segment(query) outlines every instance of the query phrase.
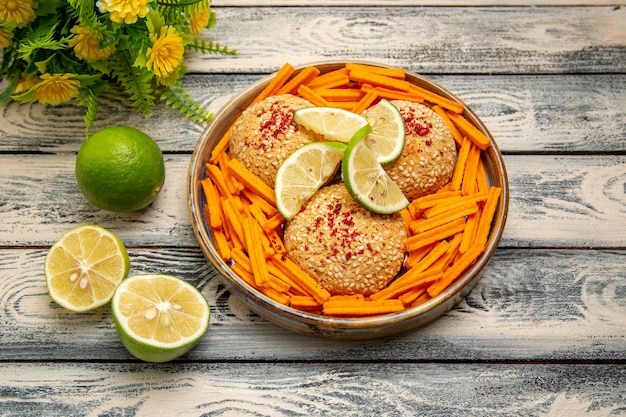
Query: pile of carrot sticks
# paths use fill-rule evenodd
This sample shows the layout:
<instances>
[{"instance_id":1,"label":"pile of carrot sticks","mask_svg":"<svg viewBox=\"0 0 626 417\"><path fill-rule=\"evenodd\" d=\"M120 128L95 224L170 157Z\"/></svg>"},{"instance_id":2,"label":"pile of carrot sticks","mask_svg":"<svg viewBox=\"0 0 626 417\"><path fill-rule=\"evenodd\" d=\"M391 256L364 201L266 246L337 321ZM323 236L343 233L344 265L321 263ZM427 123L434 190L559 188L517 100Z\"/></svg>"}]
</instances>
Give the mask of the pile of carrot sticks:
<instances>
[{"instance_id":1,"label":"pile of carrot sticks","mask_svg":"<svg viewBox=\"0 0 626 417\"><path fill-rule=\"evenodd\" d=\"M464 117L464 105L406 81L404 69L348 63L341 68L322 74L315 66L305 67L298 72L289 64L285 64L251 102L255 103L273 95L292 94L305 98L317 106L332 106L360 113L381 99L414 101L429 106L446 122L455 140L457 148L457 161L451 181L437 192L414 200L401 213L409 235L405 243L407 253L401 274L382 290L366 297L361 294L345 295L332 295L288 257L282 239L285 221L276 208L274 191L228 153L230 130L219 140L206 164L206 178L200 182L206 198L205 214L220 256L231 265L233 272L249 285L276 302L304 311L331 316L356 317L395 313L421 304L439 295L454 283L485 251L502 191L500 187L490 185L481 156L491 145L489 138Z\"/></svg>"}]
</instances>

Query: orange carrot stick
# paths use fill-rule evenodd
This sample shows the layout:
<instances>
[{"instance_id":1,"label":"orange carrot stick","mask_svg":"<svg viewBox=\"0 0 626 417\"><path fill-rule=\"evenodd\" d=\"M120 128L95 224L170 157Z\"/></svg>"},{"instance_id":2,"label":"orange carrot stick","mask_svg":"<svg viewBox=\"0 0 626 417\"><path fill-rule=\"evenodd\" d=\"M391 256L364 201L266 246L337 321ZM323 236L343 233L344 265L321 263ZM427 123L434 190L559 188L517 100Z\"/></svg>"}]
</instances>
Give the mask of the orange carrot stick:
<instances>
[{"instance_id":1,"label":"orange carrot stick","mask_svg":"<svg viewBox=\"0 0 626 417\"><path fill-rule=\"evenodd\" d=\"M267 201L271 203L275 206L275 199L274 190L266 184L259 178L251 172L236 159L234 157L226 168L246 187L256 192Z\"/></svg>"},{"instance_id":2,"label":"orange carrot stick","mask_svg":"<svg viewBox=\"0 0 626 417\"><path fill-rule=\"evenodd\" d=\"M444 273L443 277L428 287L427 291L430 296L434 297L438 295L451 285L470 265L474 263L484 250L484 247L480 246L473 246L469 251L464 254L452 265Z\"/></svg>"},{"instance_id":3,"label":"orange carrot stick","mask_svg":"<svg viewBox=\"0 0 626 417\"><path fill-rule=\"evenodd\" d=\"M452 238L448 238L450 246L446 251L444 255L437 259L428 269L433 269L443 271L447 270L450 264L455 257L458 253L458 250L462 240L462 234L464 233L460 232L455 234Z\"/></svg>"},{"instance_id":4,"label":"orange carrot stick","mask_svg":"<svg viewBox=\"0 0 626 417\"><path fill-rule=\"evenodd\" d=\"M340 316L346 315L349 316L362 316L383 314L387 314L397 312L404 310L404 306L400 300L396 299L390 300L368 301L357 302L352 304L343 305L336 303L324 303L323 308L324 314Z\"/></svg>"},{"instance_id":5,"label":"orange carrot stick","mask_svg":"<svg viewBox=\"0 0 626 417\"><path fill-rule=\"evenodd\" d=\"M390 100L403 100L421 103L424 101L422 97L412 93L403 91L380 87L375 87L369 84L362 84L361 89L364 93L371 92L375 92L379 98L384 98Z\"/></svg>"},{"instance_id":6,"label":"orange carrot stick","mask_svg":"<svg viewBox=\"0 0 626 417\"><path fill-rule=\"evenodd\" d=\"M425 218L413 221L408 225L413 234L423 233L433 228L450 222L459 218L464 218L474 213L478 210L478 206L475 202L467 201L462 204L448 211L443 212L435 216Z\"/></svg>"},{"instance_id":7,"label":"orange carrot stick","mask_svg":"<svg viewBox=\"0 0 626 417\"><path fill-rule=\"evenodd\" d=\"M396 90L408 92L410 89L411 84L407 81L394 78L384 75L379 74L375 72L367 71L359 69L355 69L350 71L349 75L351 80L364 84L370 84L376 87L381 87Z\"/></svg>"},{"instance_id":8,"label":"orange carrot stick","mask_svg":"<svg viewBox=\"0 0 626 417\"><path fill-rule=\"evenodd\" d=\"M464 138L461 146L458 152L457 161L452 177L449 183L451 190L461 190L462 185L463 181L463 176L465 172L465 168L470 152L472 148L472 143L470 139Z\"/></svg>"},{"instance_id":9,"label":"orange carrot stick","mask_svg":"<svg viewBox=\"0 0 626 417\"><path fill-rule=\"evenodd\" d=\"M413 274L408 278L393 282L385 288L369 296L369 300L383 300L396 298L402 294L419 286L435 281L442 276L442 271L424 271L424 272ZM404 278L405 274L400 278Z\"/></svg>"},{"instance_id":10,"label":"orange carrot stick","mask_svg":"<svg viewBox=\"0 0 626 417\"><path fill-rule=\"evenodd\" d=\"M210 163L217 163L218 160L221 154L225 152L229 145L229 142L232 129L232 125L218 142L212 151L209 160Z\"/></svg>"},{"instance_id":11,"label":"orange carrot stick","mask_svg":"<svg viewBox=\"0 0 626 417\"><path fill-rule=\"evenodd\" d=\"M360 89L348 88L337 88L333 89L323 88L312 90L322 97L329 101L334 102L344 102L359 101L365 93L363 93Z\"/></svg>"},{"instance_id":12,"label":"orange carrot stick","mask_svg":"<svg viewBox=\"0 0 626 417\"><path fill-rule=\"evenodd\" d=\"M324 302L330 297L330 293L325 289L314 279L286 256L278 254L271 257L275 265L303 288L320 303Z\"/></svg>"},{"instance_id":13,"label":"orange carrot stick","mask_svg":"<svg viewBox=\"0 0 626 417\"><path fill-rule=\"evenodd\" d=\"M227 185L222 171L218 166L213 164L207 163L206 166L206 172L209 177L217 188L218 192L223 196L230 199L233 195Z\"/></svg>"},{"instance_id":14,"label":"orange carrot stick","mask_svg":"<svg viewBox=\"0 0 626 417\"><path fill-rule=\"evenodd\" d=\"M291 292L297 295L310 296L310 294L302 287L276 266L274 262L270 259L267 263L268 270L271 276L273 276L289 284L291 288L290 289Z\"/></svg>"},{"instance_id":15,"label":"orange carrot stick","mask_svg":"<svg viewBox=\"0 0 626 417\"><path fill-rule=\"evenodd\" d=\"M298 88L297 93L303 98L309 101L316 106L331 106L330 102L321 96L316 92L309 87L305 85L300 85Z\"/></svg>"},{"instance_id":16,"label":"orange carrot stick","mask_svg":"<svg viewBox=\"0 0 626 417\"><path fill-rule=\"evenodd\" d=\"M463 238L460 245L459 250L460 253L466 253L469 249L474 243L476 235L478 220L480 216L481 208L474 213L468 216L467 220L466 227L463 233Z\"/></svg>"},{"instance_id":17,"label":"orange carrot stick","mask_svg":"<svg viewBox=\"0 0 626 417\"><path fill-rule=\"evenodd\" d=\"M439 105L434 105L432 108L444 121L448 127L455 141L457 147L460 148L462 145L464 137L462 133L458 129L454 123L452 122L445 109Z\"/></svg>"},{"instance_id":18,"label":"orange carrot stick","mask_svg":"<svg viewBox=\"0 0 626 417\"><path fill-rule=\"evenodd\" d=\"M370 91L365 94L351 110L351 111L355 113L360 114L366 109L371 106L378 97L377 93L374 91Z\"/></svg>"},{"instance_id":19,"label":"orange carrot stick","mask_svg":"<svg viewBox=\"0 0 626 417\"><path fill-rule=\"evenodd\" d=\"M439 203L443 200L446 200L453 197L460 197L461 195L460 190L442 191L440 191L427 195L418 198L412 201L411 205L416 207L421 210L429 208Z\"/></svg>"},{"instance_id":20,"label":"orange carrot stick","mask_svg":"<svg viewBox=\"0 0 626 417\"><path fill-rule=\"evenodd\" d=\"M477 172L477 190L480 192L484 191L488 191L489 187L489 184L484 166L482 159L479 159L479 164Z\"/></svg>"},{"instance_id":21,"label":"orange carrot stick","mask_svg":"<svg viewBox=\"0 0 626 417\"><path fill-rule=\"evenodd\" d=\"M436 243L432 243L432 244L424 246L410 252L409 251L409 255L405 261L404 265L409 269L413 267L427 255L432 249Z\"/></svg>"},{"instance_id":22,"label":"orange carrot stick","mask_svg":"<svg viewBox=\"0 0 626 417\"><path fill-rule=\"evenodd\" d=\"M476 184L477 172L480 159L481 150L474 144L472 144L467 160L463 177L461 188L463 195L468 195L474 193L476 190Z\"/></svg>"},{"instance_id":23,"label":"orange carrot stick","mask_svg":"<svg viewBox=\"0 0 626 417\"><path fill-rule=\"evenodd\" d=\"M252 269L255 282L257 287L263 287L270 279L263 247L255 225L255 220L251 218L245 218L242 222L243 224L244 236L249 259Z\"/></svg>"},{"instance_id":24,"label":"orange carrot stick","mask_svg":"<svg viewBox=\"0 0 626 417\"><path fill-rule=\"evenodd\" d=\"M426 293L427 288L422 286L423 287L414 288L399 296L399 298L405 306L409 305L413 306L412 303L419 297L423 294Z\"/></svg>"},{"instance_id":25,"label":"orange carrot stick","mask_svg":"<svg viewBox=\"0 0 626 417\"><path fill-rule=\"evenodd\" d=\"M232 251L227 240L223 230L213 230L213 238L215 242L216 247L220 255L224 261L229 262L232 258Z\"/></svg>"},{"instance_id":26,"label":"orange carrot stick","mask_svg":"<svg viewBox=\"0 0 626 417\"><path fill-rule=\"evenodd\" d=\"M306 84L314 79L320 72L319 68L312 66L308 66L303 69L289 81L282 86L276 93L276 95L287 94L294 94L297 90L300 85Z\"/></svg>"},{"instance_id":27,"label":"orange carrot stick","mask_svg":"<svg viewBox=\"0 0 626 417\"><path fill-rule=\"evenodd\" d=\"M496 209L501 193L501 188L494 186L489 189L488 197L481 213L477 228L475 241L475 245L481 246L486 244L491 226L492 221L495 214Z\"/></svg>"},{"instance_id":28,"label":"orange carrot stick","mask_svg":"<svg viewBox=\"0 0 626 417\"><path fill-rule=\"evenodd\" d=\"M431 299L431 298L427 292L425 292L421 294L412 302L411 301L410 307L414 307L418 305L422 304Z\"/></svg>"},{"instance_id":29,"label":"orange carrot stick","mask_svg":"<svg viewBox=\"0 0 626 417\"><path fill-rule=\"evenodd\" d=\"M200 181L206 200L206 206L208 210L208 222L212 230L222 230L222 210L220 206L220 199L217 191L212 181L208 178Z\"/></svg>"},{"instance_id":30,"label":"orange carrot stick","mask_svg":"<svg viewBox=\"0 0 626 417\"><path fill-rule=\"evenodd\" d=\"M240 242L244 243L245 241L244 231L243 224L241 220L241 213L236 207L236 203L233 198L227 198L222 201L222 208L225 216L225 220L231 225L233 231L237 236Z\"/></svg>"},{"instance_id":31,"label":"orange carrot stick","mask_svg":"<svg viewBox=\"0 0 626 417\"><path fill-rule=\"evenodd\" d=\"M447 252L451 245L447 240L441 240L435 244L431 251L430 251L417 263L406 272L403 276L399 277L396 281L412 280L416 279L412 275L418 274L429 269L437 260ZM431 271L437 271L437 268L431 268Z\"/></svg>"},{"instance_id":32,"label":"orange carrot stick","mask_svg":"<svg viewBox=\"0 0 626 417\"><path fill-rule=\"evenodd\" d=\"M469 139L477 145L480 149L484 150L490 147L490 139L477 128L461 115L453 112L448 112L449 117L453 122L461 131L467 135Z\"/></svg>"},{"instance_id":33,"label":"orange carrot stick","mask_svg":"<svg viewBox=\"0 0 626 417\"><path fill-rule=\"evenodd\" d=\"M442 240L462 231L465 227L465 219L458 219L451 222L434 228L426 232L406 238L405 246L408 251L411 251L423 246Z\"/></svg>"},{"instance_id":34,"label":"orange carrot stick","mask_svg":"<svg viewBox=\"0 0 626 417\"><path fill-rule=\"evenodd\" d=\"M413 84L410 84L410 91L415 94L421 96L424 100L429 102L440 106L451 111L452 112L460 114L464 111L464 106L456 101L451 100L431 91Z\"/></svg>"},{"instance_id":35,"label":"orange carrot stick","mask_svg":"<svg viewBox=\"0 0 626 417\"><path fill-rule=\"evenodd\" d=\"M327 89L347 86L350 82L348 75L348 70L344 67L321 75L319 75L314 79L306 84L309 88L314 89L324 88Z\"/></svg>"},{"instance_id":36,"label":"orange carrot stick","mask_svg":"<svg viewBox=\"0 0 626 417\"><path fill-rule=\"evenodd\" d=\"M270 96L275 94L287 81L295 71L295 68L290 64L286 62L279 70L266 86L253 100L251 104L258 102Z\"/></svg>"},{"instance_id":37,"label":"orange carrot stick","mask_svg":"<svg viewBox=\"0 0 626 417\"><path fill-rule=\"evenodd\" d=\"M356 70L365 71L403 80L405 79L405 72L402 68L388 67L381 67L364 64L355 63L351 62L346 62L345 67L348 71L352 71Z\"/></svg>"},{"instance_id":38,"label":"orange carrot stick","mask_svg":"<svg viewBox=\"0 0 626 417\"><path fill-rule=\"evenodd\" d=\"M309 296L292 295L290 301L290 306L297 309L304 310L321 310L322 304L318 303L313 297Z\"/></svg>"},{"instance_id":39,"label":"orange carrot stick","mask_svg":"<svg viewBox=\"0 0 626 417\"><path fill-rule=\"evenodd\" d=\"M277 208L271 203L267 201L253 190L244 188L242 194L254 205L259 207L263 212L266 216L270 217L276 215L278 212Z\"/></svg>"},{"instance_id":40,"label":"orange carrot stick","mask_svg":"<svg viewBox=\"0 0 626 417\"><path fill-rule=\"evenodd\" d=\"M423 211L423 216L427 218L433 217L447 211L452 210L469 202L476 203L484 202L487 198L488 194L487 192L483 192L479 193L476 193L466 196L459 197L443 200L438 204Z\"/></svg>"}]
</instances>

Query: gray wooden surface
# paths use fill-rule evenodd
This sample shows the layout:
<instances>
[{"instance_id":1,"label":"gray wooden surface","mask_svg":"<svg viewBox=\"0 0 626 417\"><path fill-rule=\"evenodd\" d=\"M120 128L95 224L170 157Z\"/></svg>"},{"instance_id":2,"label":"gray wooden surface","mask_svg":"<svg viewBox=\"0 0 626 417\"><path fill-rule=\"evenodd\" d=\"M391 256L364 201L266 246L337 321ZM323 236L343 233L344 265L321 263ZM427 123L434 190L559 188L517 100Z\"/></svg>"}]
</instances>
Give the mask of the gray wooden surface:
<instances>
[{"instance_id":1,"label":"gray wooden surface","mask_svg":"<svg viewBox=\"0 0 626 417\"><path fill-rule=\"evenodd\" d=\"M74 181L74 159L84 137L83 109L72 105L57 106L0 104L0 416L308 416L313 415L358 416L450 415L469 416L626 416L626 2L557 0L388 1L279 1L227 0L214 2L219 24L208 35L240 52L238 57L191 56L188 60L191 71L183 80L191 95L215 112L234 94L287 62L294 64L333 59L366 59L396 65L427 75L453 91L475 110L492 132L504 154L511 188L509 216L501 244L476 288L451 311L423 329L394 337L364 342L336 342L297 335L277 327L251 313L223 288L219 276L200 251L191 227L187 207L186 184L190 155L202 129L162 106L147 120L133 113L119 97L104 97L95 129L113 124L135 125L153 136L166 154L166 183L162 193L147 211L129 215L99 211L85 201ZM62 232L80 223L96 223L115 231L129 247L132 272L162 272L177 275L195 284L211 303L210 330L193 351L175 362L156 366L132 359L116 338L108 307L86 314L69 314L49 300L42 271L45 252Z\"/></svg>"}]
</instances>

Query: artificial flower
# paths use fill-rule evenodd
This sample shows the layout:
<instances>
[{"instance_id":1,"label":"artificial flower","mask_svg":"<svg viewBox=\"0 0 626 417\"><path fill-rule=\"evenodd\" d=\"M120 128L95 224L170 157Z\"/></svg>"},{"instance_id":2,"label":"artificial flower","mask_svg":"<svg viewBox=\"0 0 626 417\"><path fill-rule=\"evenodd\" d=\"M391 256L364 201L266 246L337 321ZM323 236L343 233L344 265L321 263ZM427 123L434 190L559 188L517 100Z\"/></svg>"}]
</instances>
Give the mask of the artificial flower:
<instances>
[{"instance_id":1,"label":"artificial flower","mask_svg":"<svg viewBox=\"0 0 626 417\"><path fill-rule=\"evenodd\" d=\"M154 35L151 40L153 46L147 50L148 60L146 64L147 68L155 73L157 77L166 78L177 70L182 63L184 51L183 40L174 27L170 26L165 26L160 29L159 35Z\"/></svg>"},{"instance_id":2,"label":"artificial flower","mask_svg":"<svg viewBox=\"0 0 626 417\"><path fill-rule=\"evenodd\" d=\"M57 105L68 101L78 96L79 92L78 89L80 82L73 78L73 74L44 74L40 77L42 81L35 87L33 94L40 102L53 105Z\"/></svg>"},{"instance_id":3,"label":"artificial flower","mask_svg":"<svg viewBox=\"0 0 626 417\"><path fill-rule=\"evenodd\" d=\"M71 101L86 107L85 121L87 133L97 116L99 96L108 92L125 97L133 108L148 117L154 104L160 101L196 122L206 123L213 115L184 90L180 78L185 74L184 55L188 51L234 56L237 52L205 38L201 32L215 24L215 13L211 11L211 0L0 0L0 78L3 82L0 92L0 100L10 99L22 103L40 102L54 105Z\"/></svg>"},{"instance_id":4,"label":"artificial flower","mask_svg":"<svg viewBox=\"0 0 626 417\"><path fill-rule=\"evenodd\" d=\"M13 33L5 29L0 27L0 49L2 49L10 45L11 39L13 37Z\"/></svg>"},{"instance_id":5,"label":"artificial flower","mask_svg":"<svg viewBox=\"0 0 626 417\"><path fill-rule=\"evenodd\" d=\"M70 30L74 35L69 42L69 46L73 47L76 56L88 62L93 62L108 58L114 51L115 47L114 46L100 48L101 36L95 30L87 26L76 25Z\"/></svg>"},{"instance_id":6,"label":"artificial flower","mask_svg":"<svg viewBox=\"0 0 626 417\"><path fill-rule=\"evenodd\" d=\"M120 23L133 24L137 22L138 18L144 18L148 13L150 9L148 6L149 0L98 0L96 4L101 13L110 13L110 19L116 23Z\"/></svg>"},{"instance_id":7,"label":"artificial flower","mask_svg":"<svg viewBox=\"0 0 626 417\"><path fill-rule=\"evenodd\" d=\"M34 0L2 0L0 3L0 23L12 23L19 27L23 27L36 19L35 10L38 6L32 2Z\"/></svg>"},{"instance_id":8,"label":"artificial flower","mask_svg":"<svg viewBox=\"0 0 626 417\"><path fill-rule=\"evenodd\" d=\"M192 35L197 35L201 34L203 30L207 27L210 20L211 13L210 10L210 6L206 5L208 6L200 7L193 11L190 20L190 27Z\"/></svg>"}]
</instances>

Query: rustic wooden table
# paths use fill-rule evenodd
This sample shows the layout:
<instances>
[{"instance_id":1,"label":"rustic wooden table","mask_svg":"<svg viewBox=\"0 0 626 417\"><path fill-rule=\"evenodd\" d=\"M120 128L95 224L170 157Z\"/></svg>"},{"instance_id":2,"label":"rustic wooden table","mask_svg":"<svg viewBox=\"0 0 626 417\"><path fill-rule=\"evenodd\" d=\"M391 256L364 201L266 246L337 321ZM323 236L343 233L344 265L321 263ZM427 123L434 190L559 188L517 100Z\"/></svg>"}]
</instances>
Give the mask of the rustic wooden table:
<instances>
[{"instance_id":1,"label":"rustic wooden table","mask_svg":"<svg viewBox=\"0 0 626 417\"><path fill-rule=\"evenodd\" d=\"M472 416L610 416L626 414L626 1L618 0L524 0L370 1L224 0L213 3L219 21L209 36L239 51L239 57L191 57L184 83L191 95L215 112L235 93L289 61L294 65L329 59L366 59L399 66L429 76L463 98L487 124L505 155L511 193L508 221L501 243L478 286L451 311L429 325L405 335L366 342L337 342L297 335L266 322L244 308L224 287L194 238L187 207L186 178L191 153L202 129L164 107L158 107L151 119L141 119L117 96L104 97L95 129L114 124L137 126L153 136L165 152L167 176L164 190L152 206L137 214L116 214L98 210L85 201L74 181L74 158L84 138L83 109L74 105L57 106L2 104L0 112L0 416L84 416L220 415L291 416L326 415L349 416L453 415ZM53 303L47 293L41 265L48 248L65 230L83 223L97 223L117 233L130 249L131 273L160 272L177 275L196 285L212 304L210 330L194 350L176 362L155 365L135 361L120 344L113 329L109 307L87 314L70 314Z\"/></svg>"}]
</instances>

